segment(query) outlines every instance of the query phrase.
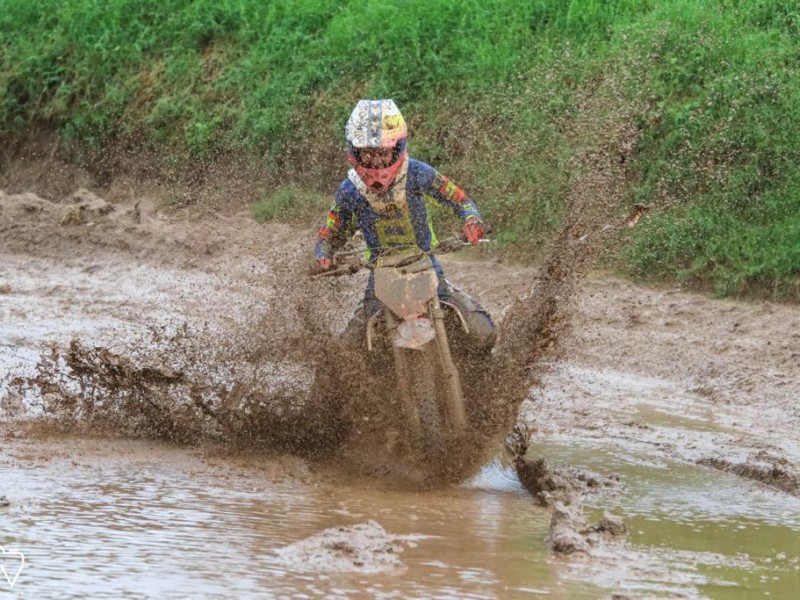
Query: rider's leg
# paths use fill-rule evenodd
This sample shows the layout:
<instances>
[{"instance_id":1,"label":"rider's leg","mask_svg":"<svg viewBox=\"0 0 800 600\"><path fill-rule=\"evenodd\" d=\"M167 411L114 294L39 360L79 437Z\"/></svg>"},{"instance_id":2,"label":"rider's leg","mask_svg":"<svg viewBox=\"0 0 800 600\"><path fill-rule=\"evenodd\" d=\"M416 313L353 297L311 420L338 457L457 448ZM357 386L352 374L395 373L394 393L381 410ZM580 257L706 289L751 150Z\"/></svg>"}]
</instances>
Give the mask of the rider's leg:
<instances>
[{"instance_id":1,"label":"rider's leg","mask_svg":"<svg viewBox=\"0 0 800 600\"><path fill-rule=\"evenodd\" d=\"M475 354L484 355L492 351L497 335L496 327L487 311L473 298L463 291L453 285L442 277L439 287L439 299L456 307L463 317L467 327L466 340L467 350Z\"/></svg>"}]
</instances>

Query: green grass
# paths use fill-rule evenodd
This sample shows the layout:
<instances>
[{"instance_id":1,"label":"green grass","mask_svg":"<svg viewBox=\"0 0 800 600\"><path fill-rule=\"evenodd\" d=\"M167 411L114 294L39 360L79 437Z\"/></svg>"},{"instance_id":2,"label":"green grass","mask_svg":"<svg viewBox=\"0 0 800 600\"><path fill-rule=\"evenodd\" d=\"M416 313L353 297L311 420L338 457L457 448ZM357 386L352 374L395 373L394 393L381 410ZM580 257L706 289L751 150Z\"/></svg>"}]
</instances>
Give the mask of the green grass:
<instances>
[{"instance_id":1,"label":"green grass","mask_svg":"<svg viewBox=\"0 0 800 600\"><path fill-rule=\"evenodd\" d=\"M631 234L615 265L633 276L649 280L683 280L712 289L719 295L751 294L798 301L798 215L800 211L800 7L795 0L430 0L63 0L0 0L0 138L23 137L41 130L58 132L64 151L89 162L112 144L136 143L149 148L172 167L235 157L261 164L279 187L252 208L257 219L295 218L303 195L332 191L344 171L342 129L348 114L358 97L390 96L397 100L410 122L412 154L441 168L476 198L495 227L495 237L518 256L539 257L563 220L573 173L572 157L598 141L590 125L582 135L583 122L610 123L616 103L626 103L639 134L625 201L649 204L655 209Z\"/></svg>"},{"instance_id":2,"label":"green grass","mask_svg":"<svg viewBox=\"0 0 800 600\"><path fill-rule=\"evenodd\" d=\"M799 300L797 279L800 274L800 236L797 227L800 204L798 171L800 119L800 70L797 33L800 22L800 6L792 2L725 2L711 8L704 3L683 1L666 15L656 13L637 32L639 45L653 47L649 77L643 81L654 97L637 164L642 183L633 191L639 200L655 205L661 213L643 227L626 252L630 272L646 279L676 278L709 286L719 295L760 293L772 298Z\"/></svg>"}]
</instances>

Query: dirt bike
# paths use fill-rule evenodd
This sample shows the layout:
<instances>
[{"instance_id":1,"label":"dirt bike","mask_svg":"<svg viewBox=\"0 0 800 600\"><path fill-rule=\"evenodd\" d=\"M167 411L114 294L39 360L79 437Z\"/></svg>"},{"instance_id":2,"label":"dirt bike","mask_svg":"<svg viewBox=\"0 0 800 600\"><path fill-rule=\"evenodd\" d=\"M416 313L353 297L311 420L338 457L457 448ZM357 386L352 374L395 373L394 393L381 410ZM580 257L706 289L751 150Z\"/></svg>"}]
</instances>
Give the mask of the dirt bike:
<instances>
[{"instance_id":1,"label":"dirt bike","mask_svg":"<svg viewBox=\"0 0 800 600\"><path fill-rule=\"evenodd\" d=\"M452 313L466 332L467 324L458 307L440 299L438 293L439 281L430 255L455 251L471 245L462 239L450 238L439 243L435 250L427 253L415 247L401 247L391 254L383 255L370 263L353 252L345 252L334 255L334 268L319 275L334 276L352 274L364 268L374 270L374 293L381 306L380 310L367 319L366 342L368 353L389 347L394 367L397 401L413 438L428 448L447 449L447 441L455 438L467 428L467 415L461 377L454 359L445 323L446 311Z\"/></svg>"}]
</instances>

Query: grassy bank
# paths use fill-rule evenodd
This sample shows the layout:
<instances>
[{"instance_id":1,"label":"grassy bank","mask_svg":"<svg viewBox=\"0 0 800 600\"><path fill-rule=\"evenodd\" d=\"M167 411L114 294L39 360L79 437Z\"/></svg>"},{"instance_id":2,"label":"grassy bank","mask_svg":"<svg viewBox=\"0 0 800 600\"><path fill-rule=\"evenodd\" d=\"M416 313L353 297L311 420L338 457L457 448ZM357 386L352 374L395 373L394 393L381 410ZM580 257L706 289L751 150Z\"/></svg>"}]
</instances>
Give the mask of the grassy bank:
<instances>
[{"instance_id":1,"label":"grassy bank","mask_svg":"<svg viewBox=\"0 0 800 600\"><path fill-rule=\"evenodd\" d=\"M77 159L91 157L112 144L137 144L174 165L213 162L235 156L263 165L280 189L261 200L261 214L273 218L313 192L329 192L343 172L342 128L350 109L359 96L395 97L411 123L413 154L442 168L477 197L510 251L536 257L561 223L569 197L574 155L602 142L602 130L623 115L636 130L625 203L642 202L655 208L611 263L635 277L689 281L723 294L753 293L777 299L800 299L800 113L800 8L794 0L674 0L667 3L644 0L540 0L533 2L458 0L366 0L332 3L319 0L64 0L0 0L0 134L6 139L39 130L58 131L64 151Z\"/></svg>"}]
</instances>

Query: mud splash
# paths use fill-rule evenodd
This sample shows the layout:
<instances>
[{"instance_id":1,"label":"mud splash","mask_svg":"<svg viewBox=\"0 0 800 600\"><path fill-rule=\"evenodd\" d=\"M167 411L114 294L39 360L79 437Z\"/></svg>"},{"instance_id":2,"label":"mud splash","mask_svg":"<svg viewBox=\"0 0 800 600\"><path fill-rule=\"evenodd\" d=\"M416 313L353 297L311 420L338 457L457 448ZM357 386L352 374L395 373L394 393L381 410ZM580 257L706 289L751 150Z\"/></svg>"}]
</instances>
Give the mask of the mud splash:
<instances>
[{"instance_id":1,"label":"mud splash","mask_svg":"<svg viewBox=\"0 0 800 600\"><path fill-rule=\"evenodd\" d=\"M548 363L563 357L564 342L569 336L576 309L577 285L602 252L604 247L621 228L635 226L644 211L643 207L637 206L632 213L622 218L625 202L627 169L635 150L638 133L632 126L632 107L624 103L616 104L617 109L600 106L595 99L586 99L581 113L587 117L595 113L594 117L579 120L572 134L578 146L588 146L593 149L572 157L573 174L570 180L570 191L564 225L538 275L536 284L529 294L518 299L506 310L502 323L502 335L497 349L498 363L483 383L482 389L498 390L481 419L482 426L496 434L509 432L518 418L520 408L531 386L539 387ZM519 471L523 481L530 475Z\"/></svg>"},{"instance_id":2,"label":"mud splash","mask_svg":"<svg viewBox=\"0 0 800 600\"><path fill-rule=\"evenodd\" d=\"M238 298L239 303L262 294L270 299L268 311L259 316L244 306L233 323L217 314L213 325L177 321L152 325L148 335L125 341L125 352L75 337L65 346L53 346L41 359L33 376L15 376L9 387L16 403L36 397L40 412L63 427L86 427L185 442L209 439L264 446L315 456L337 452L358 471L426 487L462 481L484 463L516 420L520 404L527 396L534 366L554 351L570 320L575 283L601 246L600 224L616 211L623 172L614 153L596 152L577 160L576 170L591 163L591 175L576 177L567 223L531 297L518 300L503 319L501 340L491 364L465 370L471 428L441 456L421 456L403 445L402 419L387 406L382 391L392 384L383 377L366 377L365 359L336 340L347 312L341 310L360 293L358 282L320 284L303 276L306 252L297 252L301 241L288 242L289 231L278 232L284 243L277 247L274 240L257 240L257 226L238 222L240 237L227 248L222 242L226 228L204 223L168 222L144 202L122 210L87 191L78 191L61 206L32 195L2 197L6 208L0 216L0 233L9 234L7 252L52 257L65 253L83 261L103 248L121 261L132 254L145 261L162 261L216 273L229 269L243 273L236 259L255 260L260 250L271 259L257 270L263 278L261 287L250 276L242 283L251 288ZM268 389L270 381L282 380L279 367L288 359L297 365L277 391ZM231 310L222 288L217 295L220 309ZM630 149L629 139L609 142ZM606 199L603 210L596 209L598 196ZM393 455L403 459L392 465Z\"/></svg>"},{"instance_id":3,"label":"mud splash","mask_svg":"<svg viewBox=\"0 0 800 600\"><path fill-rule=\"evenodd\" d=\"M238 239L227 248L221 242L232 223L215 227L206 223L172 222L143 201L134 212L108 209L111 205L83 191L62 205L29 195L2 197L4 209L0 215L6 261L5 303L16 318L3 329L13 344L7 347L21 359L9 358L10 369L3 388L3 413L7 416L43 416L58 426L163 438L181 442L224 439L295 450L325 444L316 425L326 415L308 405L314 351L297 326L298 317L291 302L275 302L277 291L287 287L298 266L292 229L277 226L268 239L259 239L260 229L243 217ZM275 263L258 261L261 248ZM53 298L54 309L34 299ZM40 327L39 311L49 326ZM49 348L35 359L41 345Z\"/></svg>"},{"instance_id":4,"label":"mud splash","mask_svg":"<svg viewBox=\"0 0 800 600\"><path fill-rule=\"evenodd\" d=\"M402 423L401 415L387 413L384 399L374 391L392 384L385 381L374 381L363 387L345 389L337 401L348 408L352 429L345 445L348 460L362 473L373 473L385 479L407 480L414 485L439 485L462 481L488 461L517 420L520 407L533 386L537 386L545 361L557 359L574 315L577 283L591 267L607 243L622 228L634 226L646 209L638 205L631 214L624 211L627 170L635 150L638 133L631 125L634 108L624 103L610 103L602 107L589 98L581 111L590 119L579 121L573 134L577 146L594 148L574 157L570 192L564 225L545 264L538 272L533 285L507 305L501 307L500 338L490 363L460 368L465 377L465 393L470 425L462 439L451 441L448 452L439 456L417 456L405 449L397 469L391 468L391 455L397 454L396 440L408 437L401 431L386 435L387 425ZM355 365L359 365L354 374L366 372L362 359L348 355L344 348L336 348L324 362L332 373L346 372Z\"/></svg>"}]
</instances>

